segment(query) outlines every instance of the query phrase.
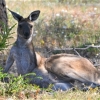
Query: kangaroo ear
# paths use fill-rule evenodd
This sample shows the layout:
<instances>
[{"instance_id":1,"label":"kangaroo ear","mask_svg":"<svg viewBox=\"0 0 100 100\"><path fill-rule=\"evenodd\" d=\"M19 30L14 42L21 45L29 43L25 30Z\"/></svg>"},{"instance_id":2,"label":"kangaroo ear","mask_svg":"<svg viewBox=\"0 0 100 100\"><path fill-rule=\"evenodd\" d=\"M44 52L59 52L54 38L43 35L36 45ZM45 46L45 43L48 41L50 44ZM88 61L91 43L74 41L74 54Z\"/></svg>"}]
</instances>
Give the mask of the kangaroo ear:
<instances>
[{"instance_id":1,"label":"kangaroo ear","mask_svg":"<svg viewBox=\"0 0 100 100\"><path fill-rule=\"evenodd\" d=\"M37 10L33 12L28 16L28 18L31 22L32 21L36 20L39 16L40 12L41 11Z\"/></svg>"},{"instance_id":2,"label":"kangaroo ear","mask_svg":"<svg viewBox=\"0 0 100 100\"><path fill-rule=\"evenodd\" d=\"M14 19L18 21L19 22L22 18L23 20L23 17L16 13L8 9L11 13L13 15Z\"/></svg>"}]
</instances>

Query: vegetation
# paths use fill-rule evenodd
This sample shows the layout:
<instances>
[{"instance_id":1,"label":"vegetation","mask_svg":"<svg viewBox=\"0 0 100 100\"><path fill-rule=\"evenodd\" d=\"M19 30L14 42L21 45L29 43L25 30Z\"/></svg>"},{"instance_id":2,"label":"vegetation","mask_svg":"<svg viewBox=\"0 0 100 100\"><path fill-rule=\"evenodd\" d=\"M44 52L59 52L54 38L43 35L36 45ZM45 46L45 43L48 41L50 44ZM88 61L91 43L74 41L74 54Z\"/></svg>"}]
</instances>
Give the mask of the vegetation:
<instances>
[{"instance_id":1,"label":"vegetation","mask_svg":"<svg viewBox=\"0 0 100 100\"><path fill-rule=\"evenodd\" d=\"M96 5L97 0L91 0L90 2L87 0L72 0L74 1L66 0L62 0L62 2L61 2L58 0L54 2L51 0L46 1L48 2L42 2L41 0L37 2L33 0L27 1L23 0L25 1L19 1L23 3L23 5L21 5L16 1L15 0L16 4L20 5L21 8L17 7L12 8L14 9L13 10L24 15L25 16L27 16L28 10L30 11L32 11L36 9L40 9L41 11L41 15L37 21L35 23L35 32L34 34L35 38L34 43L37 47L41 47L46 46L54 48L61 47L61 48L66 47L81 47L82 45L91 44L98 44L100 40L100 33L99 35L100 29L100 24L98 23L100 19L99 18L99 6ZM15 21L10 17L12 17L9 13L10 23L11 24ZM9 6L9 4L11 2L7 2ZM30 5L28 8L25 6L27 6ZM25 9L24 11L23 13L23 9ZM14 6L14 2L13 5ZM39 40L41 41L38 41Z\"/></svg>"},{"instance_id":2,"label":"vegetation","mask_svg":"<svg viewBox=\"0 0 100 100\"><path fill-rule=\"evenodd\" d=\"M51 90L50 87L47 89L40 89L38 86L27 83L30 81L28 80L24 80L24 77L28 76L29 75L31 74L28 74L24 76L18 75L20 76L16 77L14 75L5 73L2 73L2 69L0 66L0 100L10 99L13 100L20 100L18 99L23 100L99 100L100 98L100 93L98 88L92 89L90 87L90 90L85 92L83 91L78 90L77 88L73 91L74 90L64 91L60 91L60 90L56 92ZM9 83L6 82L10 81L9 82ZM33 75L35 75L34 73ZM40 91L42 90L42 92Z\"/></svg>"},{"instance_id":3,"label":"vegetation","mask_svg":"<svg viewBox=\"0 0 100 100\"><path fill-rule=\"evenodd\" d=\"M39 9L41 10L41 14L39 18L35 23L34 40L34 45L37 47L59 48L70 47L84 47L84 45L91 44L98 44L99 46L100 40L100 23L99 25L100 17L99 11L100 7L97 5L100 5L98 0L50 0L46 0L44 3L42 0L36 1L38 0L19 0L9 1L11 0L6 0L7 6L8 8L21 14L26 17L31 11ZM100 93L98 88L94 89L90 89L89 91L84 92L77 89L64 92L60 91L56 92L50 90L50 88L46 90L44 89L42 93L41 94L41 90L38 86L27 84L29 83L22 78L25 76L20 76L16 77L12 75L8 74L2 73L2 69L0 69L0 99L5 99L9 98L13 100L17 100L21 99L26 100L37 100L87 100L100 100ZM16 33L12 34L14 32L16 32L16 26L12 24L16 22L8 10L9 24L9 26L13 26L9 28L8 28L3 25L4 27L2 33L4 33L0 35L0 51L5 49L6 47L7 49L10 44L14 43L16 37ZM2 81L6 79L10 79L9 83L3 82ZM97 53L95 49L89 49L88 51L96 52ZM13 37L15 38L10 38Z\"/></svg>"},{"instance_id":4,"label":"vegetation","mask_svg":"<svg viewBox=\"0 0 100 100\"><path fill-rule=\"evenodd\" d=\"M29 81L28 77L25 81L24 79L27 75L27 77L31 74L23 75L25 76L18 75L20 76L16 77L12 74L3 73L2 70L1 66L0 69L1 67L0 72L0 96L4 96L5 98L9 98L7 97L12 96L12 99L13 97L14 99L13 95L14 96L17 96L14 98L16 98L19 99L23 99L27 98L27 100L30 96L30 95L34 96L36 92L38 94L40 91L39 87L28 83ZM35 75L34 73L33 75Z\"/></svg>"},{"instance_id":5,"label":"vegetation","mask_svg":"<svg viewBox=\"0 0 100 100\"><path fill-rule=\"evenodd\" d=\"M16 24L11 27L9 27L5 26L2 22L2 30L0 34L0 51L5 50L9 45L10 47L10 44L8 40L13 37L10 35L13 34L11 31L14 27Z\"/></svg>"}]
</instances>

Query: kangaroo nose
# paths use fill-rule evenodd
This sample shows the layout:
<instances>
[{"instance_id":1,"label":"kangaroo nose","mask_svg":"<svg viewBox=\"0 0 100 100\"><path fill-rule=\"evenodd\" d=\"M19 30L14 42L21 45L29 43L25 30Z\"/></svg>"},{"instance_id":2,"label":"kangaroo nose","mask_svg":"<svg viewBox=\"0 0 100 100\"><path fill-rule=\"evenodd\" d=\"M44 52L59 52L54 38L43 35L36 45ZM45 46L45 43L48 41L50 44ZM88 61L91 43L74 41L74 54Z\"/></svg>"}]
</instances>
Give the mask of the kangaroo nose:
<instances>
[{"instance_id":1,"label":"kangaroo nose","mask_svg":"<svg viewBox=\"0 0 100 100\"><path fill-rule=\"evenodd\" d=\"M30 33L26 32L24 33L25 39L28 39L30 35L28 34Z\"/></svg>"}]
</instances>

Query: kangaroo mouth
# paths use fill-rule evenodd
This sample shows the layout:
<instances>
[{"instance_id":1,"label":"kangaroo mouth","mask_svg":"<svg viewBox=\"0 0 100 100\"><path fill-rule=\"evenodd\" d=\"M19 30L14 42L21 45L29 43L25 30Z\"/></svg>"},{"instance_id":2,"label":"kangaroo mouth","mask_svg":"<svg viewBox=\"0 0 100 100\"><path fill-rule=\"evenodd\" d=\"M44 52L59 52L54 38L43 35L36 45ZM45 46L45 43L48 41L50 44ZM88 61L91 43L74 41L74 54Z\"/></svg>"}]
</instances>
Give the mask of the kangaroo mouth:
<instances>
[{"instance_id":1,"label":"kangaroo mouth","mask_svg":"<svg viewBox=\"0 0 100 100\"><path fill-rule=\"evenodd\" d=\"M25 39L29 39L31 37L29 36L24 36Z\"/></svg>"},{"instance_id":2,"label":"kangaroo mouth","mask_svg":"<svg viewBox=\"0 0 100 100\"><path fill-rule=\"evenodd\" d=\"M29 37L25 37L25 39L29 39Z\"/></svg>"}]
</instances>

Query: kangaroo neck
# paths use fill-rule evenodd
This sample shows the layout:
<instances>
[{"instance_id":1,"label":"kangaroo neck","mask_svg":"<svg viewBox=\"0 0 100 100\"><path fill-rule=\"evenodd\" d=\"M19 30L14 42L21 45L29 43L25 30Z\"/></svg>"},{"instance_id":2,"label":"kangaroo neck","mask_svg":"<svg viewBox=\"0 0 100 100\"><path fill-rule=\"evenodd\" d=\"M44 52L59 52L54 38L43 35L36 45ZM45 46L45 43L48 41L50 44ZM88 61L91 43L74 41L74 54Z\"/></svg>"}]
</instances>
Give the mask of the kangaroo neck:
<instances>
[{"instance_id":1,"label":"kangaroo neck","mask_svg":"<svg viewBox=\"0 0 100 100\"><path fill-rule=\"evenodd\" d=\"M23 39L23 38L19 36L18 35L17 40L15 43L18 47L23 48L33 47L32 39L31 38L27 39Z\"/></svg>"}]
</instances>

